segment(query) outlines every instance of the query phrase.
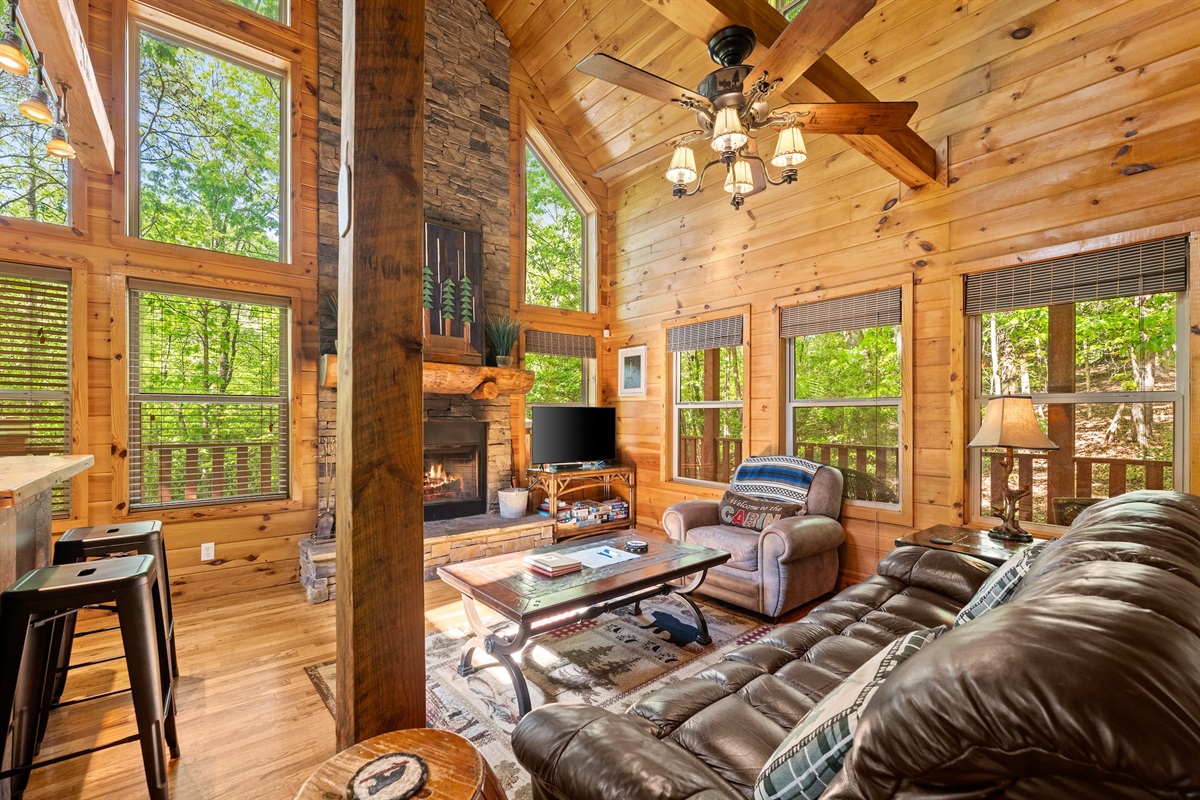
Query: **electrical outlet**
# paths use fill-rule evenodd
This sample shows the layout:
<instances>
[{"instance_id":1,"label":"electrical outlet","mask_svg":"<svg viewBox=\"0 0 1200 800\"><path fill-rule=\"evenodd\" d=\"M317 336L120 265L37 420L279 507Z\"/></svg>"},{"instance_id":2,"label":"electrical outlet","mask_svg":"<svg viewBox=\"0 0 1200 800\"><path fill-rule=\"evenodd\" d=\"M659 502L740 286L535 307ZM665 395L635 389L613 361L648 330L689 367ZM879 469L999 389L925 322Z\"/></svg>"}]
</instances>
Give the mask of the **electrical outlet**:
<instances>
[{"instance_id":1,"label":"electrical outlet","mask_svg":"<svg viewBox=\"0 0 1200 800\"><path fill-rule=\"evenodd\" d=\"M203 543L201 546L201 560L206 562L215 560L215 543Z\"/></svg>"}]
</instances>

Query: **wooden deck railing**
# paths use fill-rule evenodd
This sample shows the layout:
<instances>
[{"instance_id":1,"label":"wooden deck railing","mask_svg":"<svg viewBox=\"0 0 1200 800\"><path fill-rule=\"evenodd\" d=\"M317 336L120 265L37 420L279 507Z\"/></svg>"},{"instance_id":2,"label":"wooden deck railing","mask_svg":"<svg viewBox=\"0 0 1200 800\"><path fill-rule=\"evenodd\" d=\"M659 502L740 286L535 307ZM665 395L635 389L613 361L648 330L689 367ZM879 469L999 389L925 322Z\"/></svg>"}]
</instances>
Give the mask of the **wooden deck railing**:
<instances>
[{"instance_id":1,"label":"wooden deck railing","mask_svg":"<svg viewBox=\"0 0 1200 800\"><path fill-rule=\"evenodd\" d=\"M1074 496L1078 498L1101 498L1117 496L1133 489L1162 489L1174 484L1173 462L1164 460L1085 457L1074 457ZM1035 499L1046 503L1047 485L1045 477L1035 483L1035 473L1044 477L1051 457L1044 453L1015 453L1014 484L1033 484L1033 492L1018 502L1018 517L1026 522L1034 519ZM993 505L1002 505L1004 476L1000 461L1005 451L997 450L985 450L982 454L990 460L986 465L989 479L988 491Z\"/></svg>"},{"instance_id":2,"label":"wooden deck railing","mask_svg":"<svg viewBox=\"0 0 1200 800\"><path fill-rule=\"evenodd\" d=\"M720 437L710 440L713 446L713 453L709 458L705 458L704 436L679 436L679 471L681 477L727 484L734 470L741 463L743 456L742 439L729 437Z\"/></svg>"},{"instance_id":3,"label":"wooden deck railing","mask_svg":"<svg viewBox=\"0 0 1200 800\"><path fill-rule=\"evenodd\" d=\"M154 497L161 503L253 495L275 494L279 491L276 484L274 467L277 462L278 442L221 442L217 443L160 444L146 447L142 473L142 502L148 502ZM152 478L146 468L153 462L158 470Z\"/></svg>"}]
</instances>

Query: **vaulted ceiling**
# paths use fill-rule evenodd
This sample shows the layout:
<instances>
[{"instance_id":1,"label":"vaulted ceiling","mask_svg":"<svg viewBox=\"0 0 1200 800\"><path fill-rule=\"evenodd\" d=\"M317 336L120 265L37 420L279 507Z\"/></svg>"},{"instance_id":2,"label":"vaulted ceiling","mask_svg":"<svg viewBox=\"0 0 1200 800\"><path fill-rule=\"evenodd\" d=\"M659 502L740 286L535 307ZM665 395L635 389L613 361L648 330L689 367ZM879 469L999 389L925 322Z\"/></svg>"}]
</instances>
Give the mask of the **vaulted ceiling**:
<instances>
[{"instance_id":1,"label":"vaulted ceiling","mask_svg":"<svg viewBox=\"0 0 1200 800\"><path fill-rule=\"evenodd\" d=\"M789 23L767 0L484 0L487 7L511 41L511 58L521 64L594 172L657 143L696 128L695 114L576 72L575 65L594 53L606 54L691 89L716 66L706 51L711 34L733 23L753 28L759 44L747 63L758 64ZM823 53L799 54L801 61L812 65L781 94L792 102L859 102L908 100L894 82L885 87L865 87L845 66L870 72L870 60L860 55L866 43L855 38L853 29ZM937 171L937 154L916 133L909 130L888 137L845 134L846 142L912 187L933 181ZM870 0L858 3L862 13L885 14L892 3L882 0L874 9ZM813 0L826 5L846 0ZM796 24L804 21L804 10Z\"/></svg>"}]
</instances>

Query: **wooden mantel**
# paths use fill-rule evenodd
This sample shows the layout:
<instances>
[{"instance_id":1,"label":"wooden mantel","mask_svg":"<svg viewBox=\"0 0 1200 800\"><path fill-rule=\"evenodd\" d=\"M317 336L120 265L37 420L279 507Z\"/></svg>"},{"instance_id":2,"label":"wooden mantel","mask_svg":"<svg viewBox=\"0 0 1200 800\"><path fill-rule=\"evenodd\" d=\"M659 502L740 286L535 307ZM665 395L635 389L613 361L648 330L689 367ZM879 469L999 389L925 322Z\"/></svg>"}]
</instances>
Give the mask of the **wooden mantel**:
<instances>
[{"instance_id":1,"label":"wooden mantel","mask_svg":"<svg viewBox=\"0 0 1200 800\"><path fill-rule=\"evenodd\" d=\"M465 395L473 399L493 399L502 394L526 394L531 390L535 376L532 371L523 369L465 365L435 362L424 362L423 367L423 393L428 394L442 394ZM321 385L333 388L337 387L337 355L322 356L320 379Z\"/></svg>"}]
</instances>

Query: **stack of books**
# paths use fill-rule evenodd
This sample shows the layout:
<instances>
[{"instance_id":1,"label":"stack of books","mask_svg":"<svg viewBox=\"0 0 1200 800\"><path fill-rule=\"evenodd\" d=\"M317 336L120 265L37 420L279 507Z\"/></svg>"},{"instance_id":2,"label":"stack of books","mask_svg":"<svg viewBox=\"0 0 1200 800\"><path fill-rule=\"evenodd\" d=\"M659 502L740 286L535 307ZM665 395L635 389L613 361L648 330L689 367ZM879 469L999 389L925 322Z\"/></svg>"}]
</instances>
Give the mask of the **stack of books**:
<instances>
[{"instance_id":1,"label":"stack of books","mask_svg":"<svg viewBox=\"0 0 1200 800\"><path fill-rule=\"evenodd\" d=\"M525 560L530 570L537 574L549 577L554 577L579 571L583 568L581 560L570 555L550 553L526 556Z\"/></svg>"}]
</instances>

